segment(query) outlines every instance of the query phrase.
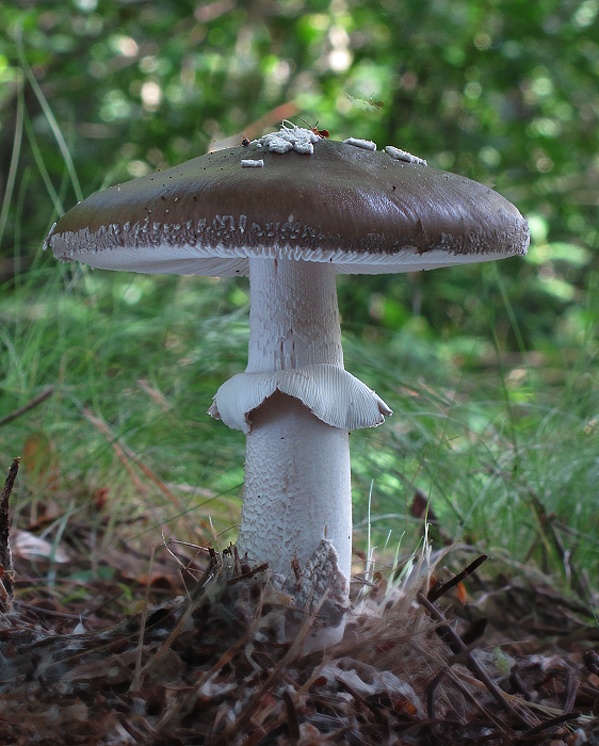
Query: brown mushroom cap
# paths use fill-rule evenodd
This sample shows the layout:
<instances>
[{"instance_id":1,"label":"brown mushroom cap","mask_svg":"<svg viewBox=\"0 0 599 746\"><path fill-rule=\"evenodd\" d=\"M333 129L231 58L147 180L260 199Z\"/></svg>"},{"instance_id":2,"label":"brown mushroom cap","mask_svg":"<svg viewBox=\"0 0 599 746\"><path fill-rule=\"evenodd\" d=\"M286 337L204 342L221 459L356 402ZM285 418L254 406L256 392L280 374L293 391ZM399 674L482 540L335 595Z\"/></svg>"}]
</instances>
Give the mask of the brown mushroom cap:
<instances>
[{"instance_id":1,"label":"brown mushroom cap","mask_svg":"<svg viewBox=\"0 0 599 746\"><path fill-rule=\"evenodd\" d=\"M353 144L317 139L311 155L294 151L272 152L258 141L211 153L166 170L117 185L90 196L66 213L53 228L46 242L58 259L75 259L99 268L152 273L192 274L222 276L248 273L248 257L286 256L313 261L334 262L339 273L385 273L410 271L525 254L529 239L527 223L515 207L495 191L472 180L423 165L423 161L409 162Z\"/></svg>"}]
</instances>

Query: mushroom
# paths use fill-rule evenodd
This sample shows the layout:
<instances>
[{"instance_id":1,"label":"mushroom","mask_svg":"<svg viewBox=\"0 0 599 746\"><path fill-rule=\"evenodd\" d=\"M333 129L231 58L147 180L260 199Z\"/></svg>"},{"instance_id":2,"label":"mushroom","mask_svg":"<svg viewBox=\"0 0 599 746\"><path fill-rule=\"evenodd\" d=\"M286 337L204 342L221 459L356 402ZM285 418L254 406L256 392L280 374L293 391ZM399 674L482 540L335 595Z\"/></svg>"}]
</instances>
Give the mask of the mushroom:
<instances>
[{"instance_id":1,"label":"mushroom","mask_svg":"<svg viewBox=\"0 0 599 746\"><path fill-rule=\"evenodd\" d=\"M59 260L77 260L101 269L216 276L250 275L250 330L247 368L219 387L209 413L247 436L243 509L238 546L252 563L267 563L283 588L293 588L299 603L321 604L325 595L338 611L346 608L351 570L352 509L350 475L349 434L354 429L379 425L392 411L378 395L344 369L335 279L338 273L365 274L408 272L525 254L529 239L526 221L512 204L490 188L463 177L432 168L422 159L390 145L380 152L373 142L352 138L342 142L329 141L316 132L284 123L280 131L93 194L61 217L45 241Z\"/></svg>"}]
</instances>

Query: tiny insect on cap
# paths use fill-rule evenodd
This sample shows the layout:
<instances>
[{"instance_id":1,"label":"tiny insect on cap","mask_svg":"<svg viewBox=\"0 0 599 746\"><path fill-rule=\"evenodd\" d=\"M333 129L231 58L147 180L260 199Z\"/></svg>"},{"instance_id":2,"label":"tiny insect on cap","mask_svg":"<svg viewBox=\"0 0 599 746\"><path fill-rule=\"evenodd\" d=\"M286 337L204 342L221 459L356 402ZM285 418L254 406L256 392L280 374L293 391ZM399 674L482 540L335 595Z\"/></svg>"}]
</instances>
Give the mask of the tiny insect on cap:
<instances>
[{"instance_id":1,"label":"tiny insect on cap","mask_svg":"<svg viewBox=\"0 0 599 746\"><path fill-rule=\"evenodd\" d=\"M280 131L232 148L217 151L160 172L117 185L89 197L70 210L56 224L45 242L59 259L82 261L98 268L143 272L224 276L248 273L248 258L284 256L309 261L333 263L338 273L396 273L525 254L530 239L526 221L512 204L490 188L463 177L432 168L423 159L391 145L381 151L370 141L350 138L344 142L332 141L314 130L284 125Z\"/></svg>"}]
</instances>

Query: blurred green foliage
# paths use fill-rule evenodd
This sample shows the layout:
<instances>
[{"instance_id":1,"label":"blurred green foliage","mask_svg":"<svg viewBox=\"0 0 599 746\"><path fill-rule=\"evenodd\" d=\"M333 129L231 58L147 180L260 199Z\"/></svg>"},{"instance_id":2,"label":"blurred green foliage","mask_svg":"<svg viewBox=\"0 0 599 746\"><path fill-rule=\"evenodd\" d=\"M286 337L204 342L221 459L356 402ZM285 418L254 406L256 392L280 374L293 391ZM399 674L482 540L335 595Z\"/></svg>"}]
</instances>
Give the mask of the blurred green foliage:
<instances>
[{"instance_id":1,"label":"blurred green foliage","mask_svg":"<svg viewBox=\"0 0 599 746\"><path fill-rule=\"evenodd\" d=\"M344 320L395 329L418 319L423 335L487 335L492 327L500 348L531 347L550 343L558 330L586 335L589 326L578 310L599 267L597 213L599 178L599 6L596 0L435 0L426 4L416 0L216 0L212 2L121 0L72 0L65 3L20 1L0 5L0 187L5 197L0 218L0 278L10 276L19 262L27 268L57 213L98 188L197 156L216 144L238 143L244 133L251 137L295 114L328 129L336 140L352 134L404 147L436 165L494 185L529 217L534 241L528 261L505 261L499 269L475 266L397 279L384 276L340 282ZM510 314L486 310L507 308Z\"/></svg>"}]
</instances>

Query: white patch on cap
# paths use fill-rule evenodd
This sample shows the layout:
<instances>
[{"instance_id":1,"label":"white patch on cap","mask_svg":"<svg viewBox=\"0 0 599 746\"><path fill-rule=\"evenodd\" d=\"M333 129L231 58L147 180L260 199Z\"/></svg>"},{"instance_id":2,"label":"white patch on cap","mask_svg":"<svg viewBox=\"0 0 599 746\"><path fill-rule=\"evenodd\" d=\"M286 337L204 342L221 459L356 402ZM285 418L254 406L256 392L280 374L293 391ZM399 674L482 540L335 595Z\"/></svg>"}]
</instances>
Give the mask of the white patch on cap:
<instances>
[{"instance_id":1,"label":"white patch on cap","mask_svg":"<svg viewBox=\"0 0 599 746\"><path fill-rule=\"evenodd\" d=\"M241 168L262 168L264 165L264 161L261 159L257 160L251 159L241 159Z\"/></svg>"},{"instance_id":2,"label":"white patch on cap","mask_svg":"<svg viewBox=\"0 0 599 746\"><path fill-rule=\"evenodd\" d=\"M343 141L344 144L353 145L353 146L372 151L376 151L376 144L372 141L370 141L352 137L351 137L344 140Z\"/></svg>"},{"instance_id":3,"label":"white patch on cap","mask_svg":"<svg viewBox=\"0 0 599 746\"><path fill-rule=\"evenodd\" d=\"M314 150L313 144L321 140L317 134L308 129L298 127L285 121L278 132L274 133L269 133L254 141L258 147L267 149L271 152L282 154L287 152L293 150L302 154L312 154Z\"/></svg>"},{"instance_id":4,"label":"white patch on cap","mask_svg":"<svg viewBox=\"0 0 599 746\"><path fill-rule=\"evenodd\" d=\"M409 163L413 163L426 166L427 165L427 161L411 154L408 152L399 148L392 146L386 146L384 150L392 159L401 161Z\"/></svg>"}]
</instances>

